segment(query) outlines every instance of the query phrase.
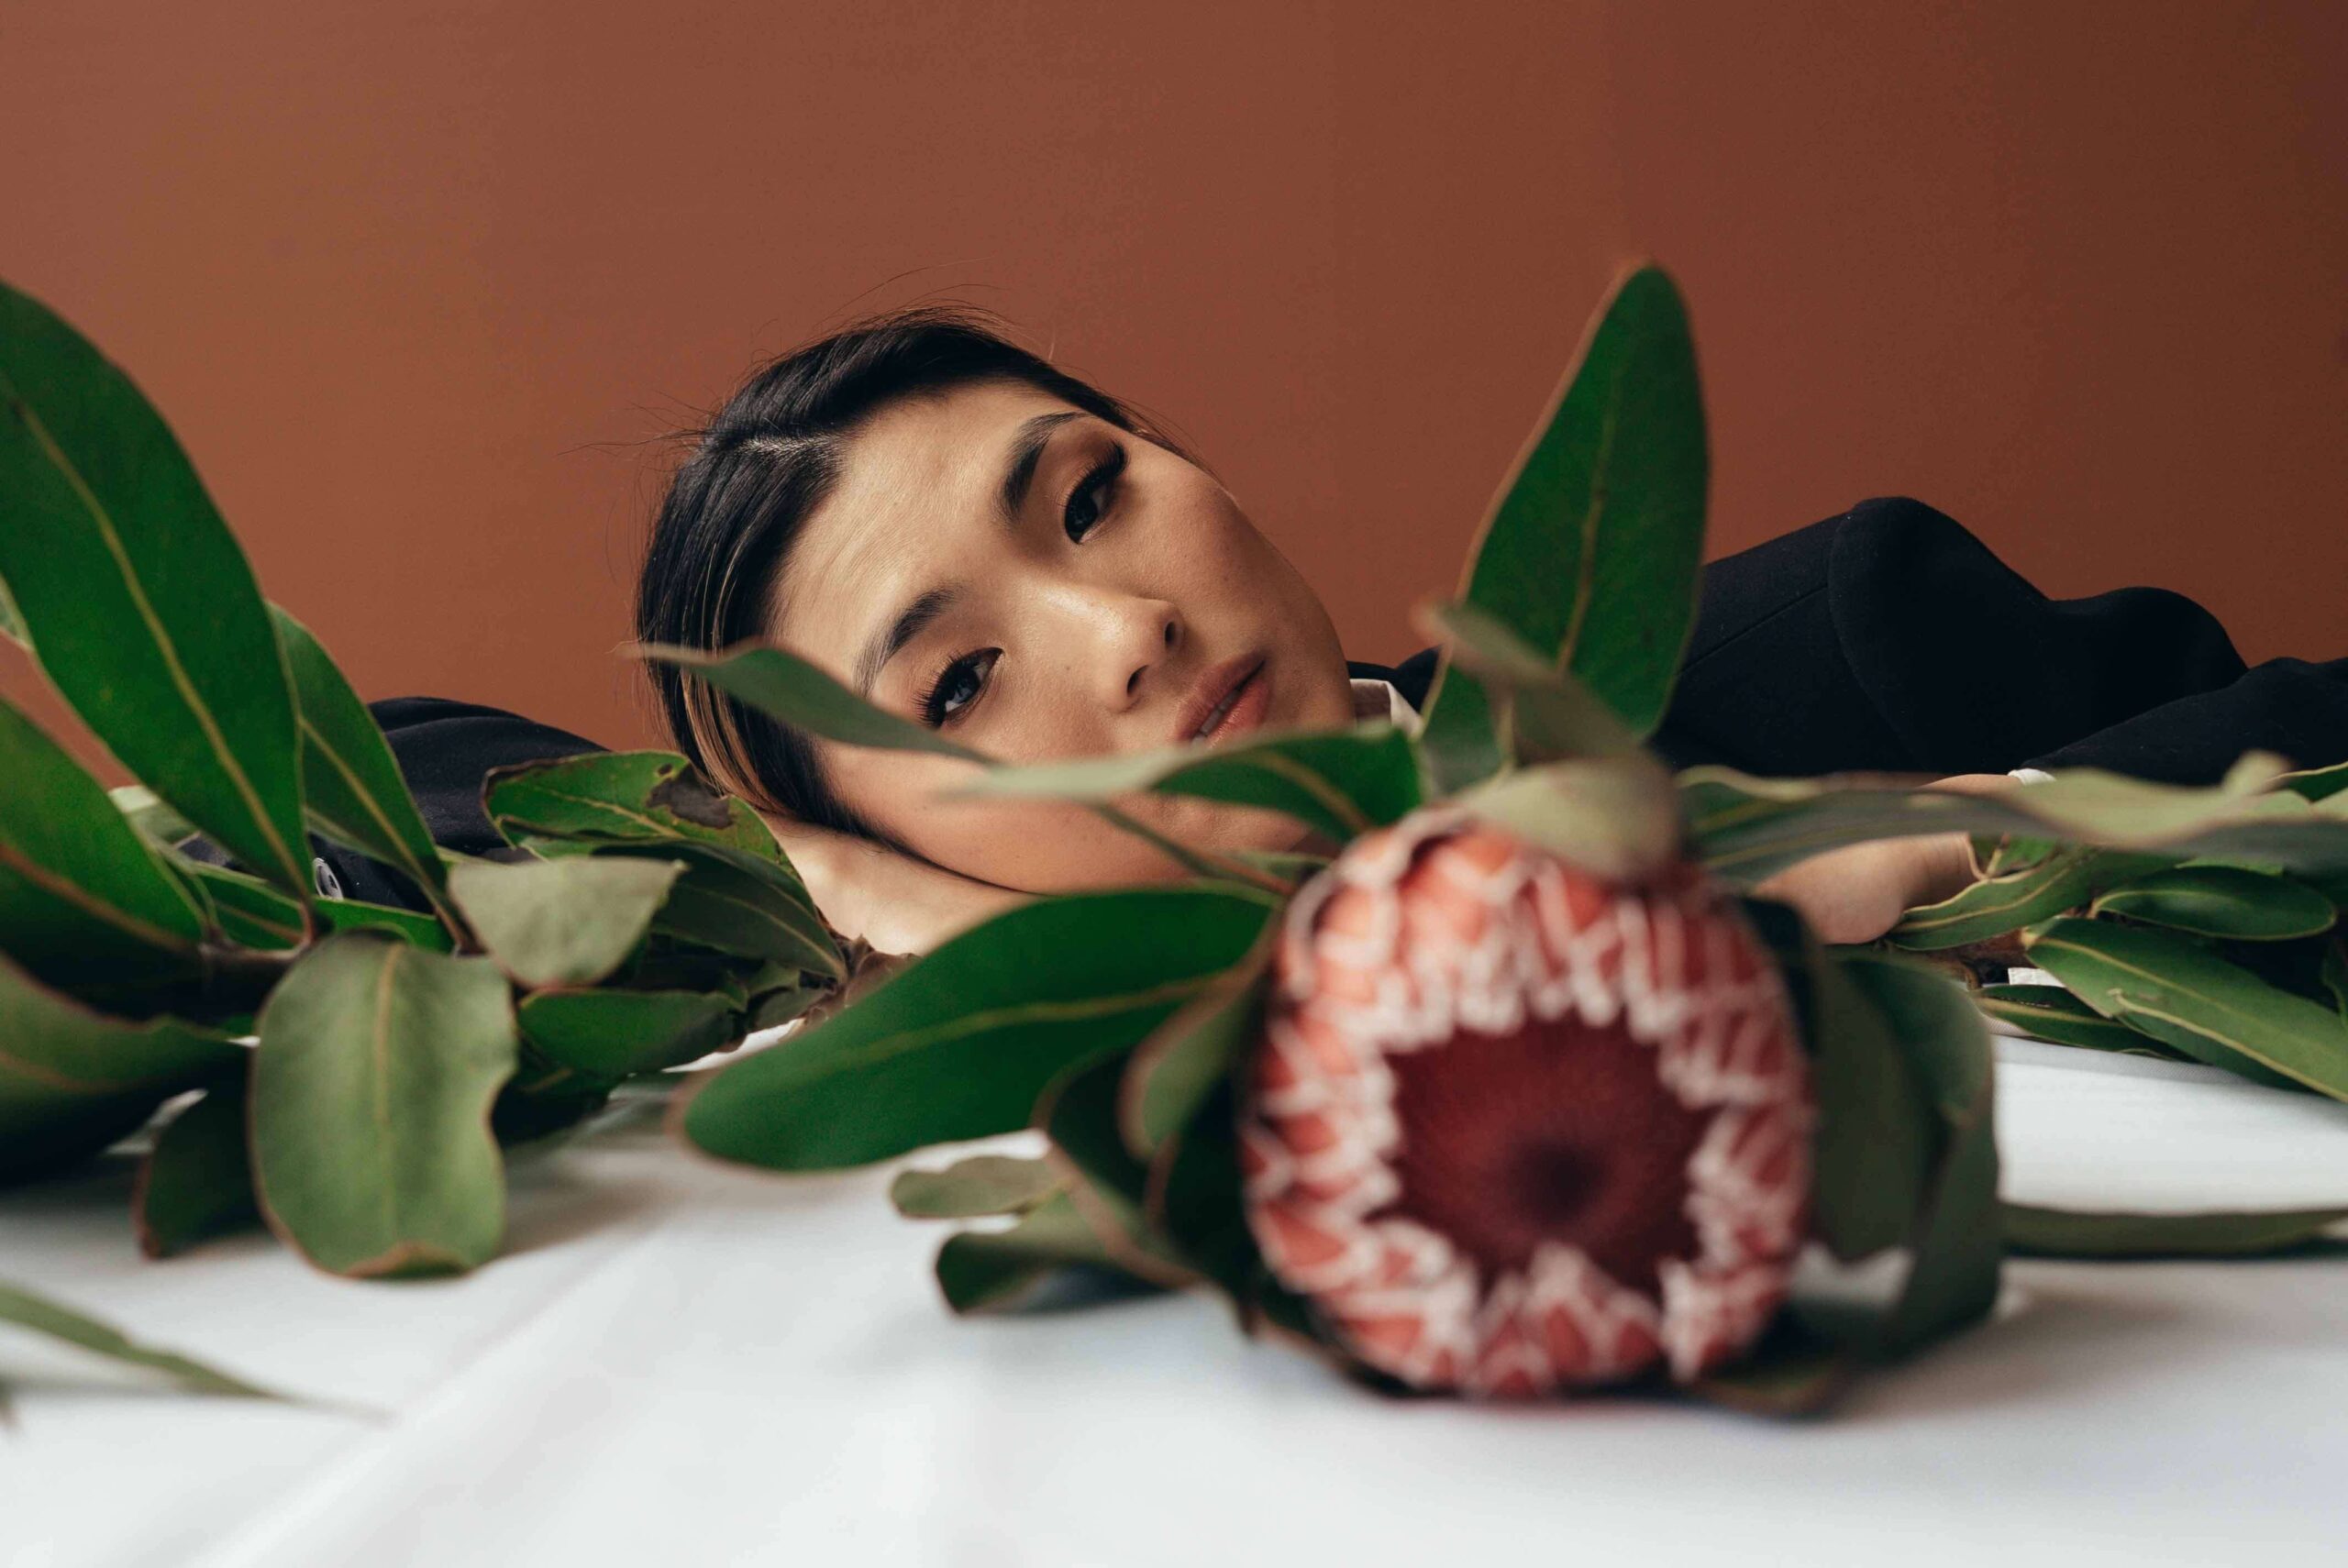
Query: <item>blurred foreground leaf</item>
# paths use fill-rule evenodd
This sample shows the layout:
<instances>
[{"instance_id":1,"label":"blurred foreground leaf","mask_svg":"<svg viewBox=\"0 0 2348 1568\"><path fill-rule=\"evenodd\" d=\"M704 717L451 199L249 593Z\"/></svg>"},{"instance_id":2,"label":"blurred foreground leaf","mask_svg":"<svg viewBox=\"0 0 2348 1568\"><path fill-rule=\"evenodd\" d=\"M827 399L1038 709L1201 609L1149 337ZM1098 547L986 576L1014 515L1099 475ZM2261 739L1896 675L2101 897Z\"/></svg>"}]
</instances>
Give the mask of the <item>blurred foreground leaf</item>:
<instances>
[{"instance_id":1,"label":"blurred foreground leaf","mask_svg":"<svg viewBox=\"0 0 2348 1568\"><path fill-rule=\"evenodd\" d=\"M300 899L310 893L294 703L277 638L249 566L169 427L127 377L65 323L31 298L0 283L0 572L43 672L117 759L241 861Z\"/></svg>"},{"instance_id":2,"label":"blurred foreground leaf","mask_svg":"<svg viewBox=\"0 0 2348 1568\"><path fill-rule=\"evenodd\" d=\"M271 606L295 692L302 737L306 812L325 834L393 867L412 880L444 919L458 921L447 897L445 867L380 726L318 641L286 611Z\"/></svg>"},{"instance_id":3,"label":"blurred foreground leaf","mask_svg":"<svg viewBox=\"0 0 2348 1568\"><path fill-rule=\"evenodd\" d=\"M850 1006L776 1048L724 1067L684 1107L681 1127L693 1143L721 1157L792 1170L866 1164L923 1147L1024 1128L1042 1089L1073 1064L1128 1050L1248 950L1272 912L1272 900L1240 889L1203 885L1066 895L1013 908L948 941Z\"/></svg>"},{"instance_id":4,"label":"blurred foreground leaf","mask_svg":"<svg viewBox=\"0 0 2348 1568\"><path fill-rule=\"evenodd\" d=\"M2009 1204L2003 1206L2010 1249L2025 1255L2099 1259L2244 1256L2296 1249L2337 1236L2348 1218L2348 1208L2270 1212L2084 1212Z\"/></svg>"},{"instance_id":5,"label":"blurred foreground leaf","mask_svg":"<svg viewBox=\"0 0 2348 1568\"><path fill-rule=\"evenodd\" d=\"M242 1070L248 1052L223 1033L165 1018L141 1023L111 1017L40 985L14 964L0 959L0 1184L36 1176L93 1154L140 1126L166 1100L188 1089L229 1077Z\"/></svg>"},{"instance_id":6,"label":"blurred foreground leaf","mask_svg":"<svg viewBox=\"0 0 2348 1568\"><path fill-rule=\"evenodd\" d=\"M241 1397L277 1399L284 1397L181 1354L141 1344L108 1324L19 1286L0 1283L0 1322L10 1323L119 1363L160 1373L192 1392Z\"/></svg>"},{"instance_id":7,"label":"blurred foreground leaf","mask_svg":"<svg viewBox=\"0 0 2348 1568\"><path fill-rule=\"evenodd\" d=\"M45 980L61 984L135 971L153 975L194 973L205 930L198 908L101 787L23 713L0 698L0 948Z\"/></svg>"}]
</instances>

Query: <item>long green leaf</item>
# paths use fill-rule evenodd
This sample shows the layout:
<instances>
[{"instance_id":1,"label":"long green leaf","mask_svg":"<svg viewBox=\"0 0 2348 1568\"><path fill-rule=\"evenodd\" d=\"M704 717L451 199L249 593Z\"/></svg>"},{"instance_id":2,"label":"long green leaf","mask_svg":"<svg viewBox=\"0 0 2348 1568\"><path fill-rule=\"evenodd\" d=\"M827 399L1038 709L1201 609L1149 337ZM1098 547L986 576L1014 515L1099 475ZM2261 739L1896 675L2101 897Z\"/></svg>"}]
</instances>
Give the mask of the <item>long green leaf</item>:
<instances>
[{"instance_id":1,"label":"long green leaf","mask_svg":"<svg viewBox=\"0 0 2348 1568\"><path fill-rule=\"evenodd\" d=\"M1702 545L1709 460L1701 395L1685 304L1667 274L1649 264L1620 278L1482 525L1459 598L1488 613L1556 665L1568 670L1642 735L1652 731L1663 713L1691 624ZM1492 706L1481 682L1447 662L1431 692L1426 737L1429 750L1456 768L1477 750L1458 742L1491 732ZM1501 761L1494 745L1486 768L1470 765L1440 778L1446 789L1470 782Z\"/></svg>"},{"instance_id":2,"label":"long green leaf","mask_svg":"<svg viewBox=\"0 0 2348 1568\"><path fill-rule=\"evenodd\" d=\"M721 1157L790 1170L860 1165L929 1145L1024 1128L1043 1088L1071 1065L1129 1049L1248 950L1273 910L1269 899L1207 885L1065 895L1016 907L947 942L855 1003L787 1043L723 1068L685 1107L681 1130L695 1145Z\"/></svg>"},{"instance_id":3,"label":"long green leaf","mask_svg":"<svg viewBox=\"0 0 2348 1568\"><path fill-rule=\"evenodd\" d=\"M2265 1082L2292 1082L2348 1100L2348 1023L2331 1009L2272 986L2192 940L2149 928L2067 917L2024 933L2024 945L2032 961L2102 1015L2122 1021L2199 1059Z\"/></svg>"},{"instance_id":4,"label":"long green leaf","mask_svg":"<svg viewBox=\"0 0 2348 1568\"><path fill-rule=\"evenodd\" d=\"M2015 1253L2038 1256L2106 1259L2245 1256L2297 1249L2336 1236L2348 1219L2348 1208L2266 1212L2082 1212L2007 1203L2004 1211L2008 1245Z\"/></svg>"},{"instance_id":5,"label":"long green leaf","mask_svg":"<svg viewBox=\"0 0 2348 1568\"><path fill-rule=\"evenodd\" d=\"M509 864L482 862L454 867L448 878L450 894L497 963L526 988L592 985L612 974L639 943L683 868L681 861L595 856Z\"/></svg>"},{"instance_id":6,"label":"long green leaf","mask_svg":"<svg viewBox=\"0 0 2348 1568\"><path fill-rule=\"evenodd\" d=\"M44 979L59 984L126 973L194 973L205 929L197 906L95 780L13 705L0 698L0 947Z\"/></svg>"},{"instance_id":7,"label":"long green leaf","mask_svg":"<svg viewBox=\"0 0 2348 1568\"><path fill-rule=\"evenodd\" d=\"M129 769L249 867L303 899L310 893L295 709L282 655L250 568L168 426L127 378L54 314L28 297L0 283L0 573L43 671L92 730Z\"/></svg>"},{"instance_id":8,"label":"long green leaf","mask_svg":"<svg viewBox=\"0 0 2348 1568\"><path fill-rule=\"evenodd\" d=\"M845 956L796 874L757 856L722 845L681 839L660 844L605 844L591 851L601 861L655 858L684 867L681 875L654 920L653 930L717 950L836 979L846 976Z\"/></svg>"},{"instance_id":9,"label":"long green leaf","mask_svg":"<svg viewBox=\"0 0 2348 1568\"><path fill-rule=\"evenodd\" d=\"M220 1032L165 1018L137 1023L108 1016L44 987L17 965L0 958L0 1183L39 1175L93 1154L140 1126L162 1102L186 1090L241 1071L247 1052Z\"/></svg>"},{"instance_id":10,"label":"long green leaf","mask_svg":"<svg viewBox=\"0 0 2348 1568\"><path fill-rule=\"evenodd\" d=\"M2338 917L2329 899L2314 889L2284 878L2226 865L2176 867L2132 878L2098 897L2088 912L2095 915L2111 915L2198 934L2244 941L2283 941L2318 934L2331 928Z\"/></svg>"},{"instance_id":11,"label":"long green leaf","mask_svg":"<svg viewBox=\"0 0 2348 1568\"><path fill-rule=\"evenodd\" d=\"M613 1082L683 1065L719 1049L738 1037L733 1007L724 996L689 992L602 989L594 990L541 990L523 999L516 1011L523 1036L548 1060L592 1079Z\"/></svg>"},{"instance_id":12,"label":"long green leaf","mask_svg":"<svg viewBox=\"0 0 2348 1568\"><path fill-rule=\"evenodd\" d=\"M283 1396L181 1354L139 1343L111 1325L21 1286L0 1283L0 1322L10 1323L116 1362L163 1375L188 1391L226 1397L278 1399Z\"/></svg>"},{"instance_id":13,"label":"long green leaf","mask_svg":"<svg viewBox=\"0 0 2348 1568\"><path fill-rule=\"evenodd\" d=\"M246 1089L241 1078L216 1086L178 1113L160 1130L138 1174L132 1202L133 1221L142 1252L153 1259L177 1255L210 1238L261 1225L249 1152Z\"/></svg>"},{"instance_id":14,"label":"long green leaf","mask_svg":"<svg viewBox=\"0 0 2348 1568\"><path fill-rule=\"evenodd\" d=\"M1977 880L1947 900L1907 911L1886 938L1892 945L1914 951L1942 950L1994 938L2086 904L2099 890L2168 864L2167 858L2068 845L2025 868Z\"/></svg>"},{"instance_id":15,"label":"long green leaf","mask_svg":"<svg viewBox=\"0 0 2348 1568\"><path fill-rule=\"evenodd\" d=\"M1680 793L1695 852L1718 874L1749 884L1823 851L1862 842L1941 833L2009 834L2147 852L2178 859L2198 856L2273 863L2279 868L2316 872L2348 864L2348 821L2328 820L2320 808L2287 791L2265 790L2275 776L2252 772L2214 788L2160 785L2090 769L2072 769L2049 781L2027 784L1989 795L1850 786L1833 780L1762 779L1708 766L1679 774Z\"/></svg>"},{"instance_id":16,"label":"long green leaf","mask_svg":"<svg viewBox=\"0 0 2348 1568\"><path fill-rule=\"evenodd\" d=\"M664 843L682 838L709 843L757 856L787 872L791 865L771 834L747 802L716 790L680 755L661 750L596 754L520 764L491 770L484 787L483 806L491 821L508 840L520 845L548 838L590 842Z\"/></svg>"},{"instance_id":17,"label":"long green leaf","mask_svg":"<svg viewBox=\"0 0 2348 1568\"><path fill-rule=\"evenodd\" d=\"M1213 747L1187 747L990 770L954 791L960 796L1108 801L1143 790L1278 811L1340 842L1397 820L1423 801L1416 748L1409 734L1380 722L1344 731L1270 734Z\"/></svg>"},{"instance_id":18,"label":"long green leaf","mask_svg":"<svg viewBox=\"0 0 2348 1568\"><path fill-rule=\"evenodd\" d=\"M2032 984L1987 985L1973 994L1977 1007L1987 1015L2019 1026L2036 1038L2059 1044L2172 1059L2188 1059L2159 1041L2099 1013L2061 987Z\"/></svg>"},{"instance_id":19,"label":"long green leaf","mask_svg":"<svg viewBox=\"0 0 2348 1568\"><path fill-rule=\"evenodd\" d=\"M388 1276L466 1270L493 1255L504 1227L504 1169L488 1125L492 1102L516 1066L517 1038L506 982L491 962L436 955L367 933L343 933L321 943L274 990L261 1014L251 1080L253 1163L259 1194L271 1229L323 1270L352 1276Z\"/></svg>"},{"instance_id":20,"label":"long green leaf","mask_svg":"<svg viewBox=\"0 0 2348 1568\"><path fill-rule=\"evenodd\" d=\"M931 727L893 715L869 703L800 656L770 644L745 643L714 653L670 645L638 644L634 650L641 657L673 664L756 709L809 734L845 745L932 753L982 762L982 756L950 740Z\"/></svg>"},{"instance_id":21,"label":"long green leaf","mask_svg":"<svg viewBox=\"0 0 2348 1568\"><path fill-rule=\"evenodd\" d=\"M296 695L302 743L306 812L323 834L386 863L407 876L447 920L457 918L445 895L445 868L388 743L372 715L315 636L281 606L270 607Z\"/></svg>"}]
</instances>

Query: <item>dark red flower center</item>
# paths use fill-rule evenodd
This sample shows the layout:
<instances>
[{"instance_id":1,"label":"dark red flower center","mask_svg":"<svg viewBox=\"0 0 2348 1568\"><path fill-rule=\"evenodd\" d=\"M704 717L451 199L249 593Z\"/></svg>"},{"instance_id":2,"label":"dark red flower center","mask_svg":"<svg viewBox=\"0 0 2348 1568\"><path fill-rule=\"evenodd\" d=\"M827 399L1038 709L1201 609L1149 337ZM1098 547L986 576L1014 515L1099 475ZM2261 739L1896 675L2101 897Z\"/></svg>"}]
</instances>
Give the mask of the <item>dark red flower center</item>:
<instances>
[{"instance_id":1,"label":"dark red flower center","mask_svg":"<svg viewBox=\"0 0 2348 1568\"><path fill-rule=\"evenodd\" d=\"M1694 1254L1697 1238L1686 1213L1687 1165L1711 1113L1682 1106L1656 1077L1656 1051L1619 1024L1597 1029L1570 1015L1501 1036L1464 1032L1445 1044L1390 1055L1401 1145L1392 1160L1401 1194L1387 1209L1438 1231L1490 1273L1521 1270L1544 1241L1570 1242L1622 1284L1654 1294L1659 1259Z\"/></svg>"}]
</instances>

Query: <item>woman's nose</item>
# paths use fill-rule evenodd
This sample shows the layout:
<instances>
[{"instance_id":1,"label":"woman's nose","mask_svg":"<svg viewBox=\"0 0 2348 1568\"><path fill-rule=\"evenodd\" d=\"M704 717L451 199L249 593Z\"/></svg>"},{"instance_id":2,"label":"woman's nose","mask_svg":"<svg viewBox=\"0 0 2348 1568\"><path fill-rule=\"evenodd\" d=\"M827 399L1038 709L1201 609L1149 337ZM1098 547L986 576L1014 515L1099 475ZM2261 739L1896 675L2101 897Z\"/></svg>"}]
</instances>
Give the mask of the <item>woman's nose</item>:
<instances>
[{"instance_id":1,"label":"woman's nose","mask_svg":"<svg viewBox=\"0 0 2348 1568\"><path fill-rule=\"evenodd\" d=\"M1105 628L1108 643L1101 668L1104 678L1102 698L1112 711L1122 711L1136 704L1147 695L1154 675L1180 646L1186 634L1182 619L1172 604L1155 600L1134 600L1120 607Z\"/></svg>"}]
</instances>

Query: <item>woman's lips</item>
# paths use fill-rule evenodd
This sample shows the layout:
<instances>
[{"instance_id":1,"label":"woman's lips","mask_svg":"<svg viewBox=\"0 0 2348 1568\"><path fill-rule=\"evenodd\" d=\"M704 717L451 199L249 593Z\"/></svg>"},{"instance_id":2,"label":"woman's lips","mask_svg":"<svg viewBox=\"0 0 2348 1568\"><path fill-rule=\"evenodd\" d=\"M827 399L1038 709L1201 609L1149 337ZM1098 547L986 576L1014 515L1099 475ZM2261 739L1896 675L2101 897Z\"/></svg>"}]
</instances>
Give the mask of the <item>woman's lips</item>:
<instances>
[{"instance_id":1,"label":"woman's lips","mask_svg":"<svg viewBox=\"0 0 2348 1568\"><path fill-rule=\"evenodd\" d=\"M1261 655L1246 655L1221 663L1205 672L1179 713L1174 744L1213 744L1258 727L1266 717L1271 694L1267 661Z\"/></svg>"}]
</instances>

